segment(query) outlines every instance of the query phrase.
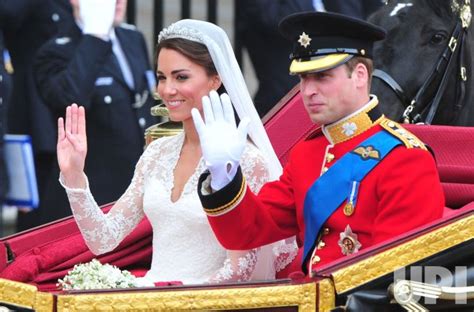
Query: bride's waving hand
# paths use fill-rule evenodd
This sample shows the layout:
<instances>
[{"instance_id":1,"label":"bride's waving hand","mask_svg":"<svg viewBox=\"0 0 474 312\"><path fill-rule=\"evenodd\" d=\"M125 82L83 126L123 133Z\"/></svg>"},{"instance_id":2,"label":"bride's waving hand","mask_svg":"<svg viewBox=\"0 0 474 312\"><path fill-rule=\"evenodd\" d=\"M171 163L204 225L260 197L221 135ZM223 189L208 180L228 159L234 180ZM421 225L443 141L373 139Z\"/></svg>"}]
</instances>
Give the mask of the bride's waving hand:
<instances>
[{"instance_id":1,"label":"bride's waving hand","mask_svg":"<svg viewBox=\"0 0 474 312\"><path fill-rule=\"evenodd\" d=\"M86 131L85 112L84 107L80 107L76 104L73 104L67 107L65 119L61 118L58 119L58 130L57 153L58 163L66 185L72 188L85 188L85 179L83 174L84 170L85 160L87 153L87 140Z\"/></svg>"}]
</instances>

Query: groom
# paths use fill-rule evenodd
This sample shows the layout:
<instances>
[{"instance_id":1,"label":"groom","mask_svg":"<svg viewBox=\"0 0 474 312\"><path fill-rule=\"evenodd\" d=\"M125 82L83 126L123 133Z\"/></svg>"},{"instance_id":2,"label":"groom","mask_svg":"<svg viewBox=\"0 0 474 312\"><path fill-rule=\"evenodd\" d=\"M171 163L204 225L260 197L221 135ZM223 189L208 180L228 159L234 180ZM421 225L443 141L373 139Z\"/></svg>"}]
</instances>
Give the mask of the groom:
<instances>
[{"instance_id":1,"label":"groom","mask_svg":"<svg viewBox=\"0 0 474 312\"><path fill-rule=\"evenodd\" d=\"M257 196L250 191L239 167L239 161L246 138L246 120L236 129L229 100L224 96L220 98L214 93L203 99L206 124L195 110L193 117L200 137L203 154L209 171L201 176L198 191L210 223L219 241L228 249L249 249L295 235L303 246L302 269L307 273L334 260L353 254L441 217L444 204L444 197L434 159L421 141L396 123L384 117L378 107L377 96L369 94L372 68L372 50L373 42L384 38L386 31L364 21L337 14L314 12L289 15L280 24L280 32L294 43L290 73L300 77L300 91L309 118L321 127L295 146L279 180L265 184Z\"/></svg>"}]
</instances>

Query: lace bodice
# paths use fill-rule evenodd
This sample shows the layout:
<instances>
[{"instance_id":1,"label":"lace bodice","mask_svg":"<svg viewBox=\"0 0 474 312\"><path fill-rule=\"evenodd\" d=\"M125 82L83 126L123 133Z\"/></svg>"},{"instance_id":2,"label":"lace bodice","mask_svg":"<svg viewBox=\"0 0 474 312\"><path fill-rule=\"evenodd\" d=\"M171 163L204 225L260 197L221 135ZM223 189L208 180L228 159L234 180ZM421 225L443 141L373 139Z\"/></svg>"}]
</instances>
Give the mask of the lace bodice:
<instances>
[{"instance_id":1,"label":"lace bodice","mask_svg":"<svg viewBox=\"0 0 474 312\"><path fill-rule=\"evenodd\" d=\"M246 280L250 279L259 256L259 250L241 251L227 251L220 246L212 231L200 203L196 190L199 176L206 169L202 158L193 174L186 183L179 199L174 202L171 201L171 192L173 188L173 174L184 140L184 133L175 136L158 139L150 144L143 154L136 166L135 173L130 185L108 214L102 213L92 196L89 189L70 189L65 186L74 216L89 248L97 255L113 250L137 225L146 213L153 228L153 252L151 268L144 278L144 285L159 281L179 281L190 284L208 282L219 282L225 280ZM252 191L257 192L268 179L268 173L265 161L258 150L250 142L245 149L241 164L243 172Z\"/></svg>"}]
</instances>

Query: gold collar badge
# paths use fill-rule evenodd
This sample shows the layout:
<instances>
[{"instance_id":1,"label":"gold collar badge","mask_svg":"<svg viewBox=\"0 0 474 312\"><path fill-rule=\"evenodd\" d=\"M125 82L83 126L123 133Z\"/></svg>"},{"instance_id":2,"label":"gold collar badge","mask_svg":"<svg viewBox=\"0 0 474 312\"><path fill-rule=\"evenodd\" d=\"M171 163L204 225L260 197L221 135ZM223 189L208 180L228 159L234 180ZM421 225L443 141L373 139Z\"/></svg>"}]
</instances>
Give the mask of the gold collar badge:
<instances>
[{"instance_id":1,"label":"gold collar badge","mask_svg":"<svg viewBox=\"0 0 474 312\"><path fill-rule=\"evenodd\" d=\"M353 153L359 155L363 160L372 159L380 159L380 154L378 150L376 150L373 146L369 146L365 147L361 146L354 149Z\"/></svg>"},{"instance_id":2,"label":"gold collar badge","mask_svg":"<svg viewBox=\"0 0 474 312\"><path fill-rule=\"evenodd\" d=\"M312 39L304 32L299 36L299 40L298 41L302 47L303 46L305 48L309 45Z\"/></svg>"},{"instance_id":3,"label":"gold collar badge","mask_svg":"<svg viewBox=\"0 0 474 312\"><path fill-rule=\"evenodd\" d=\"M345 229L345 231L340 233L340 238L338 242L338 244L341 248L341 250L342 254L347 255L345 256L355 253L359 251L362 245L361 244L358 240L356 234L352 232L352 230L348 224Z\"/></svg>"}]
</instances>

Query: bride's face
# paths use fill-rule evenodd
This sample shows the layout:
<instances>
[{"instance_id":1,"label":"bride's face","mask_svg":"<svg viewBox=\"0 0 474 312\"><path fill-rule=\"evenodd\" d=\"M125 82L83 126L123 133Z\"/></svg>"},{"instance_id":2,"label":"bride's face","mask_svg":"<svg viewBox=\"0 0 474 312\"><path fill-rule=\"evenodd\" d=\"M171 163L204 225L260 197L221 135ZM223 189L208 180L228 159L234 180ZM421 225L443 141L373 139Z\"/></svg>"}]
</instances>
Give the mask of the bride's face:
<instances>
[{"instance_id":1,"label":"bride's face","mask_svg":"<svg viewBox=\"0 0 474 312\"><path fill-rule=\"evenodd\" d=\"M169 116L172 121L184 121L192 118L191 113L191 109L195 107L202 111L202 97L209 94L210 90L216 90L220 85L220 80L217 75L209 76L201 65L195 63L180 53L172 49L162 48L158 56L157 77L158 82L157 91L166 106L169 110Z\"/></svg>"}]
</instances>

